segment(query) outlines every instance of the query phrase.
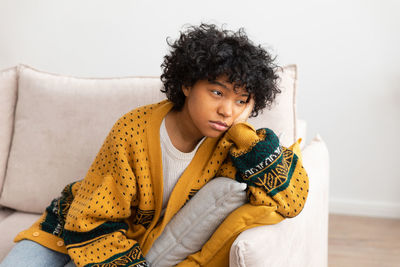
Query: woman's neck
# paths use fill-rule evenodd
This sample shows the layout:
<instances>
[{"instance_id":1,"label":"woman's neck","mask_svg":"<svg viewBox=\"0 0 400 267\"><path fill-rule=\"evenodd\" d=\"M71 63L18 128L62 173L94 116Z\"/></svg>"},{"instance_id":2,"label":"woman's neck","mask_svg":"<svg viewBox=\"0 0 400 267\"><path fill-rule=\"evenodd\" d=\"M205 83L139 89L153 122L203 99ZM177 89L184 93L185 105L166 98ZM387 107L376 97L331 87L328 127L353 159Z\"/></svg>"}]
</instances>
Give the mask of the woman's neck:
<instances>
[{"instance_id":1,"label":"woman's neck","mask_svg":"<svg viewBox=\"0 0 400 267\"><path fill-rule=\"evenodd\" d=\"M193 151L200 140L204 137L193 124L190 119L184 111L176 111L172 110L166 115L165 120L165 126L169 137L171 141L175 148L182 152L187 153Z\"/></svg>"}]
</instances>

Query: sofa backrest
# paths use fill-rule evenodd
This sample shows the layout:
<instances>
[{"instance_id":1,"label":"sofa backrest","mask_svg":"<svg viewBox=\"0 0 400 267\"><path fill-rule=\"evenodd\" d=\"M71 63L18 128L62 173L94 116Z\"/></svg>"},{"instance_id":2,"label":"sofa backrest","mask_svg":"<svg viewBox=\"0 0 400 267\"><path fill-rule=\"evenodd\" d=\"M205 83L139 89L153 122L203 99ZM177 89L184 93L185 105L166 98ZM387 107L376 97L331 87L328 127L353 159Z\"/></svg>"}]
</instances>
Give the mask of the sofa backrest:
<instances>
[{"instance_id":1,"label":"sofa backrest","mask_svg":"<svg viewBox=\"0 0 400 267\"><path fill-rule=\"evenodd\" d=\"M0 205L27 212L41 213L54 197L58 196L66 184L84 178L86 173L109 131L118 118L136 107L157 102L166 97L160 91L162 84L158 77L87 78L82 78L58 75L39 71L24 65L1 72L0 81L0 102L2 115L4 110L14 117L0 115L0 153L0 182L3 186L0 197ZM282 68L280 86L282 93L277 98L276 103L271 110L266 110L256 118L250 120L257 128L266 127L273 129L278 135L284 132L281 142L287 146L294 142L296 127L295 101L297 70L295 64Z\"/></svg>"}]
</instances>

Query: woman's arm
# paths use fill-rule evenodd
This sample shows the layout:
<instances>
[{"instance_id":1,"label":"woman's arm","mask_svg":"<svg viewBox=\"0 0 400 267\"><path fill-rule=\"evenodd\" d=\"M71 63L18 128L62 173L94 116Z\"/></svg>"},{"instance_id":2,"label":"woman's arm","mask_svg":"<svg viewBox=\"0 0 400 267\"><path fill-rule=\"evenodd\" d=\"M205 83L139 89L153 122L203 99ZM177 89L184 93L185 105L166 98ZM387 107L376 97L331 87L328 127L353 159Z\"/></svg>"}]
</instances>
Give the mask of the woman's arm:
<instances>
[{"instance_id":1,"label":"woman's arm","mask_svg":"<svg viewBox=\"0 0 400 267\"><path fill-rule=\"evenodd\" d=\"M129 219L137 209L131 209L131 205L137 205L138 191L136 177L130 163L132 159L129 155L128 148L128 142L119 136L120 123L117 122L108 135L84 179L81 181L67 214L63 233L63 237L69 254L77 266L103 266L108 264L114 266L148 266L137 241L128 238L126 233L129 227Z\"/></svg>"},{"instance_id":2,"label":"woman's arm","mask_svg":"<svg viewBox=\"0 0 400 267\"><path fill-rule=\"evenodd\" d=\"M297 143L288 148L281 145L278 138L273 131L267 128L256 130L248 123L242 122L233 126L227 133L224 138L232 145L227 159L216 174L219 176L225 176L233 178L240 182L244 182L248 184L248 195L251 204L258 205L275 206L280 214L285 217L293 217L299 214L303 208L308 194L308 176L302 165L301 156L296 149Z\"/></svg>"}]
</instances>

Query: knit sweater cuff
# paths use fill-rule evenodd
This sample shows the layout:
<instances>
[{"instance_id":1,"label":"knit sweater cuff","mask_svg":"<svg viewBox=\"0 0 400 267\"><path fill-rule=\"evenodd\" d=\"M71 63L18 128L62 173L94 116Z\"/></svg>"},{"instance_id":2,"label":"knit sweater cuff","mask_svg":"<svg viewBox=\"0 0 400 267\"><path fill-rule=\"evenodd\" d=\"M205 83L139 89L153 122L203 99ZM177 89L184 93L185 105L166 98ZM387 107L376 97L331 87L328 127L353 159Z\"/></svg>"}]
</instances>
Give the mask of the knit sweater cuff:
<instances>
[{"instance_id":1,"label":"knit sweater cuff","mask_svg":"<svg viewBox=\"0 0 400 267\"><path fill-rule=\"evenodd\" d=\"M290 180L286 176L290 171L287 163L283 154L283 149L279 143L279 139L271 129L265 128L253 131L248 130L252 127L247 124L241 124L234 128L232 132L229 133L234 144L229 152L233 163L237 170L236 176L236 180L247 183L250 186L254 186L258 187L263 186L265 191L272 196L287 187ZM268 178L266 177L275 177L278 172L280 177L276 177L277 181L262 185L262 182ZM276 190L278 186L280 190Z\"/></svg>"}]
</instances>

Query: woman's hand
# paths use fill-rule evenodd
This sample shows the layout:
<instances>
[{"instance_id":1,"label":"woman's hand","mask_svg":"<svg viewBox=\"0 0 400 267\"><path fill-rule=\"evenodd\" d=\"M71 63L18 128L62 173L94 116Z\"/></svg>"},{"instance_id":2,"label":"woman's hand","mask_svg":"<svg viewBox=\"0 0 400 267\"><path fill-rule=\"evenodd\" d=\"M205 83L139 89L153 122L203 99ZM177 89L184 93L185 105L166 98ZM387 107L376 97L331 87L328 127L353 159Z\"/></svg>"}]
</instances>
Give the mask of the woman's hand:
<instances>
[{"instance_id":1,"label":"woman's hand","mask_svg":"<svg viewBox=\"0 0 400 267\"><path fill-rule=\"evenodd\" d=\"M232 125L232 126L238 123L242 122L246 122L249 117L250 116L252 111L254 107L255 102L253 98L253 95L250 95L250 99L249 100L246 104L246 106L242 113L236 118Z\"/></svg>"}]
</instances>

